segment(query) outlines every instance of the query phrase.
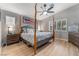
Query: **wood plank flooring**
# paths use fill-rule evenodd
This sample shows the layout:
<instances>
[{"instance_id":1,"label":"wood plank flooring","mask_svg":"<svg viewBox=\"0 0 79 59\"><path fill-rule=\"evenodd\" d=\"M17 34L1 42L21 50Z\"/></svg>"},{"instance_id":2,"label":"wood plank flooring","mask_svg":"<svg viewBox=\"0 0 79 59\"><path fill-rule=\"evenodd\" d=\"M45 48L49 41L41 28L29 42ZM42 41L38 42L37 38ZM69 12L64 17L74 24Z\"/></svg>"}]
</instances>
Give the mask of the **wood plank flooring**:
<instances>
[{"instance_id":1,"label":"wood plank flooring","mask_svg":"<svg viewBox=\"0 0 79 59\"><path fill-rule=\"evenodd\" d=\"M37 53L36 56L79 56L79 50L76 46L72 44L67 42L68 41L61 40L57 40L54 42L50 42L41 47L37 49ZM19 43L15 43L17 44L10 45L6 47L3 47L2 50L2 55L9 56L33 56L34 55L33 50L33 48L32 47L28 47L25 43L21 42Z\"/></svg>"}]
</instances>

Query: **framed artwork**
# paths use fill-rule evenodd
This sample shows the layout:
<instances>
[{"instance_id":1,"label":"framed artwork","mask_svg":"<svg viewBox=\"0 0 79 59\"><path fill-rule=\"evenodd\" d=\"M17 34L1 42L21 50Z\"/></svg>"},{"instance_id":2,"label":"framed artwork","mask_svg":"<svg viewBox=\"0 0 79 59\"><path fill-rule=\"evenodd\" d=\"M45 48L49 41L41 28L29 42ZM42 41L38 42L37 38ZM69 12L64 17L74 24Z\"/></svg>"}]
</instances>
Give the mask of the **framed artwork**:
<instances>
[{"instance_id":1,"label":"framed artwork","mask_svg":"<svg viewBox=\"0 0 79 59\"><path fill-rule=\"evenodd\" d=\"M72 24L68 26L68 31L71 32L79 32L79 24Z\"/></svg>"},{"instance_id":2,"label":"framed artwork","mask_svg":"<svg viewBox=\"0 0 79 59\"><path fill-rule=\"evenodd\" d=\"M32 19L31 19L27 17L23 17L23 23L26 24L33 24L33 23Z\"/></svg>"},{"instance_id":3,"label":"framed artwork","mask_svg":"<svg viewBox=\"0 0 79 59\"><path fill-rule=\"evenodd\" d=\"M23 19L23 25L25 28L26 26L28 30L29 29L33 28L34 24L33 26L33 20L31 18L27 17L24 16Z\"/></svg>"}]
</instances>

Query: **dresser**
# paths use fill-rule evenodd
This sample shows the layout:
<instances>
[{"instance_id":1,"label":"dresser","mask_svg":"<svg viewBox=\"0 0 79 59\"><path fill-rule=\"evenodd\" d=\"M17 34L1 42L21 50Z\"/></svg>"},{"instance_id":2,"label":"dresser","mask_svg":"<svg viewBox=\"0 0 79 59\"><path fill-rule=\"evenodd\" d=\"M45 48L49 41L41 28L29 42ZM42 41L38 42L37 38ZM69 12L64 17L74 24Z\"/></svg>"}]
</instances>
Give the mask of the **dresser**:
<instances>
[{"instance_id":1,"label":"dresser","mask_svg":"<svg viewBox=\"0 0 79 59\"><path fill-rule=\"evenodd\" d=\"M69 41L70 42L72 42L70 43L77 45L75 46L79 47L79 32L75 33L77 32L69 32L68 36L69 38L68 37Z\"/></svg>"},{"instance_id":2,"label":"dresser","mask_svg":"<svg viewBox=\"0 0 79 59\"><path fill-rule=\"evenodd\" d=\"M20 34L14 34L10 35L7 35L7 43L8 45L11 44L18 42L19 42Z\"/></svg>"}]
</instances>

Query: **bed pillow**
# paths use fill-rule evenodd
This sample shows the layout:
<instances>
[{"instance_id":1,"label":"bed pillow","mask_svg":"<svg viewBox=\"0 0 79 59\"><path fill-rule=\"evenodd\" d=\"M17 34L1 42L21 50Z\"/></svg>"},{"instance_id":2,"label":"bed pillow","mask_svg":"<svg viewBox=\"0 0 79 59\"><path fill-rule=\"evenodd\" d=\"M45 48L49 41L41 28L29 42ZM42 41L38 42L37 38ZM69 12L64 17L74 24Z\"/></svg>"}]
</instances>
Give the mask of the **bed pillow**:
<instances>
[{"instance_id":1,"label":"bed pillow","mask_svg":"<svg viewBox=\"0 0 79 59\"><path fill-rule=\"evenodd\" d=\"M22 26L22 28L23 32L27 32L27 26Z\"/></svg>"},{"instance_id":2,"label":"bed pillow","mask_svg":"<svg viewBox=\"0 0 79 59\"><path fill-rule=\"evenodd\" d=\"M29 33L34 32L34 29L27 29L28 34Z\"/></svg>"}]
</instances>

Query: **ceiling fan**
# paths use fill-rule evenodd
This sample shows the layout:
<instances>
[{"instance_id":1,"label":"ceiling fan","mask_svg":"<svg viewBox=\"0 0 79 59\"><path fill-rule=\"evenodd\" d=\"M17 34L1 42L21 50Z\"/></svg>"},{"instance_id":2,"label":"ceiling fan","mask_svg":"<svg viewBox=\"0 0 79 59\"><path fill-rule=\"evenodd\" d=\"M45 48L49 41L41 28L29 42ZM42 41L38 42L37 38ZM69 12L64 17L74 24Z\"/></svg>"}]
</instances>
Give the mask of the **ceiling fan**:
<instances>
[{"instance_id":1,"label":"ceiling fan","mask_svg":"<svg viewBox=\"0 0 79 59\"><path fill-rule=\"evenodd\" d=\"M50 10L53 8L54 8L54 4L53 3L49 5L49 8L47 8L47 4L45 4L42 6L41 7L42 11L38 11L36 12L41 13L40 15L44 15L42 14L46 15L49 13L53 13L55 12Z\"/></svg>"}]
</instances>

